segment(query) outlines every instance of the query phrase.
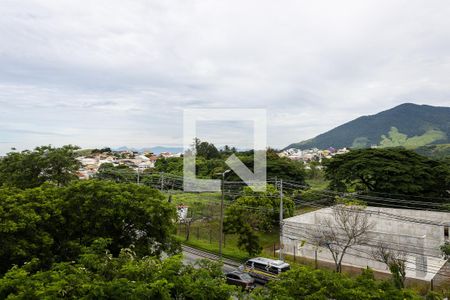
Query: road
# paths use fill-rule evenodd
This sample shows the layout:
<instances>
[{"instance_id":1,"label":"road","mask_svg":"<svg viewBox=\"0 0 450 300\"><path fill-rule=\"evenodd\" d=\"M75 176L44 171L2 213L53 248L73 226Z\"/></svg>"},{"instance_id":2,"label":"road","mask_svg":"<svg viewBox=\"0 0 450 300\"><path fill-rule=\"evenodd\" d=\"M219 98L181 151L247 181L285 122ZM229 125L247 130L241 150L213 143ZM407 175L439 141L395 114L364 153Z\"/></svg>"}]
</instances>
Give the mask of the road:
<instances>
[{"instance_id":1,"label":"road","mask_svg":"<svg viewBox=\"0 0 450 300\"><path fill-rule=\"evenodd\" d=\"M215 261L216 261L220 260L218 256L214 254L183 245L182 247L183 255L183 259L184 263L189 264L194 264L197 260L202 259L207 259ZM227 259L223 259L223 266L222 268L225 273L228 272L232 271L238 268L241 264L242 263L231 260Z\"/></svg>"},{"instance_id":2,"label":"road","mask_svg":"<svg viewBox=\"0 0 450 300\"><path fill-rule=\"evenodd\" d=\"M183 245L182 247L183 255L183 262L186 264L194 264L197 260L202 259L207 259L215 261L219 261L219 257L217 255L207 252L194 248ZM242 263L228 259L223 259L223 264L222 269L224 273L230 272L237 269ZM259 283L255 283L257 287L263 287L265 286Z\"/></svg>"}]
</instances>

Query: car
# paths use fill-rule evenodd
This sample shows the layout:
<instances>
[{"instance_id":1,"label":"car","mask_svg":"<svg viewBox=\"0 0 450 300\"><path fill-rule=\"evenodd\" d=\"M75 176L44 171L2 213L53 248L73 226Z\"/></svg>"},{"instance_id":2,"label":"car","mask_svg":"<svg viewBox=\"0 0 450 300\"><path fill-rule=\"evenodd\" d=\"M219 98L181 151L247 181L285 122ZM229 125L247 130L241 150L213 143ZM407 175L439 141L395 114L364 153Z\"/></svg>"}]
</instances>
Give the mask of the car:
<instances>
[{"instance_id":1,"label":"car","mask_svg":"<svg viewBox=\"0 0 450 300\"><path fill-rule=\"evenodd\" d=\"M238 270L234 270L236 271L229 272L225 274L227 283L231 285L241 286L243 289L247 290L251 290L255 288L255 280L248 274L244 272Z\"/></svg>"}]
</instances>

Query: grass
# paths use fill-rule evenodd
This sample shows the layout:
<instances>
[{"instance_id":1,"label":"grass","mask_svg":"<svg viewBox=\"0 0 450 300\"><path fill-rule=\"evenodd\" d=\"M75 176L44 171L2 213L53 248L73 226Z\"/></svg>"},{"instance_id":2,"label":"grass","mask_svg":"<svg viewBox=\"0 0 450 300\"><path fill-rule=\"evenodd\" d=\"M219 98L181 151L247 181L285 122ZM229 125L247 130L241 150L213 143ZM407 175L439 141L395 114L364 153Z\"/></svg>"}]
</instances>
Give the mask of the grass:
<instances>
[{"instance_id":1,"label":"grass","mask_svg":"<svg viewBox=\"0 0 450 300\"><path fill-rule=\"evenodd\" d=\"M179 226L177 232L176 239L184 244L207 251L215 253L218 253L219 228L217 220L210 222L198 222L191 225L190 237L188 242L185 239L186 235L185 226L183 225ZM222 248L222 252L225 257L239 261L243 261L249 258L249 256L247 252L238 248L238 236L234 234L226 234L224 237L224 243ZM279 243L279 234L278 229L274 229L272 233L257 233L260 239L260 243L263 248L261 255L269 257L273 256L273 247Z\"/></svg>"},{"instance_id":2,"label":"grass","mask_svg":"<svg viewBox=\"0 0 450 300\"><path fill-rule=\"evenodd\" d=\"M437 141L446 139L446 134L439 130L431 129L427 131L422 135L418 136L408 137L406 134L400 133L396 127L392 127L388 134L388 136L382 135L382 139L380 142L380 147L397 147L402 146L408 149L414 149L418 147L427 145Z\"/></svg>"},{"instance_id":3,"label":"grass","mask_svg":"<svg viewBox=\"0 0 450 300\"><path fill-rule=\"evenodd\" d=\"M177 205L180 204L186 204L184 205L194 204L200 201L209 201L207 202L215 201L220 202L221 198L221 194L219 193L193 193L181 192L177 192L175 193L166 193L167 197L171 196L172 198L172 202Z\"/></svg>"},{"instance_id":4,"label":"grass","mask_svg":"<svg viewBox=\"0 0 450 300\"><path fill-rule=\"evenodd\" d=\"M327 189L328 185L329 185L329 181L322 178L318 179L306 179L306 183L312 188L310 189L321 190Z\"/></svg>"},{"instance_id":5,"label":"grass","mask_svg":"<svg viewBox=\"0 0 450 300\"><path fill-rule=\"evenodd\" d=\"M218 253L218 242L211 244L207 241L199 239L192 238L188 241L185 241L184 237L178 236L177 234L176 238L181 242L186 245L203 250L214 253ZM238 261L244 261L249 258L248 254L244 251L240 250L233 246L228 245L222 248L222 252L224 257Z\"/></svg>"},{"instance_id":6,"label":"grass","mask_svg":"<svg viewBox=\"0 0 450 300\"><path fill-rule=\"evenodd\" d=\"M300 215L303 214L317 210L319 209L317 207L307 206L303 206L295 208L294 212L294 216Z\"/></svg>"}]
</instances>

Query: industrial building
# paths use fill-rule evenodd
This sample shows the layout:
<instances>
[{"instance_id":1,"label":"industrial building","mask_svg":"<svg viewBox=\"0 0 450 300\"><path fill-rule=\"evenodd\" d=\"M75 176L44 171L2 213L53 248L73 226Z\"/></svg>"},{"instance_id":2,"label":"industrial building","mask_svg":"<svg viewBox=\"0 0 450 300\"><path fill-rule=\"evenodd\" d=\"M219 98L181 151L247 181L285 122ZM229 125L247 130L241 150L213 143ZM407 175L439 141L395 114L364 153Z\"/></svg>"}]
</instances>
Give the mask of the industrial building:
<instances>
[{"instance_id":1,"label":"industrial building","mask_svg":"<svg viewBox=\"0 0 450 300\"><path fill-rule=\"evenodd\" d=\"M351 247L343 258L342 265L363 268L369 267L380 272L389 272L385 264L374 259L373 252L382 242L394 251L404 251L406 264L406 277L429 281L442 271L447 262L443 257L440 248L449 238L450 213L432 211L372 207L368 206L360 211L368 215L367 219L371 224L371 228L367 231L366 240L363 244ZM323 231L325 225L324 220L328 220L329 224L335 222L337 228L337 223L334 218L333 207L330 207L284 219L283 232L283 253L314 259L327 262L334 263L331 253L326 247L318 245L312 237L312 233Z\"/></svg>"}]
</instances>

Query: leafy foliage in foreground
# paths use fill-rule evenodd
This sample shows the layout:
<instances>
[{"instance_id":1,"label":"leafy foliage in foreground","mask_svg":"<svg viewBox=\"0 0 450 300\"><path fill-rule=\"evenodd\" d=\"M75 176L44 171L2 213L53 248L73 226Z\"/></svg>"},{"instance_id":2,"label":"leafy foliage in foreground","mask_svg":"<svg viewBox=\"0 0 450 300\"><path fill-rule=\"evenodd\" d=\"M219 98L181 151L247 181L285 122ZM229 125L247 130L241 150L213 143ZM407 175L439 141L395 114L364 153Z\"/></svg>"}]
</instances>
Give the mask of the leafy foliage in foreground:
<instances>
[{"instance_id":1,"label":"leafy foliage in foreground","mask_svg":"<svg viewBox=\"0 0 450 300\"><path fill-rule=\"evenodd\" d=\"M51 185L44 185L38 188L23 190L12 188L0 188L0 238L1 242L0 253L0 273L5 273L14 263L18 265L37 257L43 267L48 267L51 263L76 259L83 246L90 245L96 238L111 238L109 249L116 256L120 250L134 244L136 252L140 255L158 254L162 252L174 253L178 251L178 244L173 239L171 235L174 230L175 208L163 200L163 196L156 190L132 184L118 184L107 181L90 180L74 182L66 187L59 188Z\"/></svg>"},{"instance_id":2,"label":"leafy foliage in foreground","mask_svg":"<svg viewBox=\"0 0 450 300\"><path fill-rule=\"evenodd\" d=\"M20 268L14 266L0 281L0 299L54 299L58 298L71 299L229 299L235 288L226 284L219 264L208 261L200 261L196 267L183 264L180 256L175 256L162 260L155 257L147 257L139 258L132 249L122 249L118 256L114 256L107 250L111 240L101 239L95 241L91 247L83 248L83 252L78 258L76 262L64 262L54 264L49 270L35 272L36 261L31 262Z\"/></svg>"},{"instance_id":3,"label":"leafy foliage in foreground","mask_svg":"<svg viewBox=\"0 0 450 300\"><path fill-rule=\"evenodd\" d=\"M391 282L375 280L373 273L370 269L364 270L362 274L355 279L349 277L345 275L324 270L314 270L303 266L301 267L296 267L280 276L280 280L270 282L265 290L256 291L255 299L282 299L286 300L293 299L301 299L316 300L320 299L353 300L378 299L402 300L407 299L423 299L412 291L407 289L397 289Z\"/></svg>"},{"instance_id":4,"label":"leafy foliage in foreground","mask_svg":"<svg viewBox=\"0 0 450 300\"><path fill-rule=\"evenodd\" d=\"M98 239L89 247L84 247L76 261L56 263L47 270L38 270L39 261L33 260L22 267L14 267L0 279L0 299L6 299L125 299L229 299L233 296L250 299L327 299L346 300L387 299L397 300L410 299L423 299L409 289L397 289L391 282L375 280L371 270L365 270L362 275L355 278L325 270L314 270L303 266L294 268L268 284L266 289L258 289L248 295L242 295L237 288L226 284L220 264L204 260L200 261L194 266L183 264L179 255L162 259L155 257L140 257L130 248L122 249L116 257L108 251L111 239Z\"/></svg>"}]
</instances>

